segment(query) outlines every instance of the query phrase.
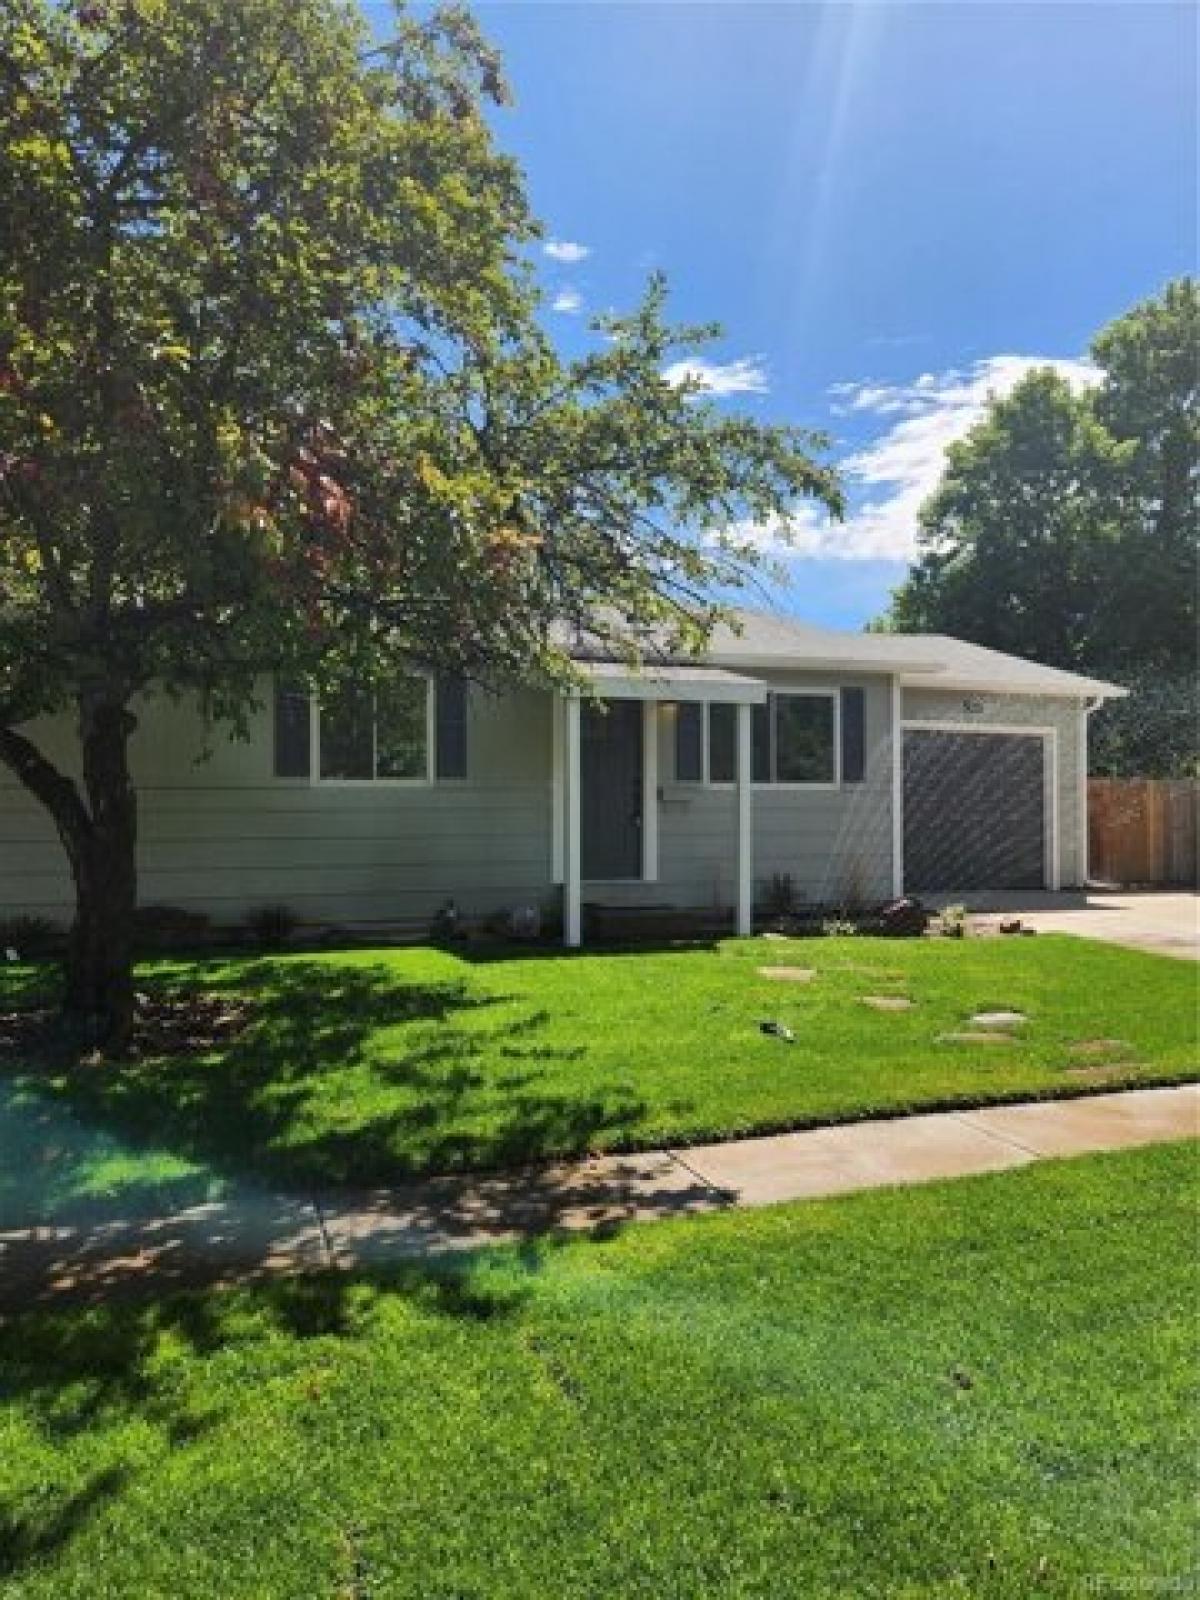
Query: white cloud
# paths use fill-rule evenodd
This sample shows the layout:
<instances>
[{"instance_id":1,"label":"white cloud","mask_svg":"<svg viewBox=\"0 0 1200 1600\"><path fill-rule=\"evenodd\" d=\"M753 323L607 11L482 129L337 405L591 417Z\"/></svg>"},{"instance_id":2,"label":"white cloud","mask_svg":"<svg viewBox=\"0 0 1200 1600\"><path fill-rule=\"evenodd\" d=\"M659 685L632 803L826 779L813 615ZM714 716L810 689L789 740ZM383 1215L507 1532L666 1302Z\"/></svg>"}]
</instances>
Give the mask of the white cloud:
<instances>
[{"instance_id":1,"label":"white cloud","mask_svg":"<svg viewBox=\"0 0 1200 1600\"><path fill-rule=\"evenodd\" d=\"M558 291L551 302L551 310L563 314L578 314L583 308L583 299L579 292L570 288L565 288Z\"/></svg>"},{"instance_id":2,"label":"white cloud","mask_svg":"<svg viewBox=\"0 0 1200 1600\"><path fill-rule=\"evenodd\" d=\"M840 463L853 504L845 522L835 525L815 506L804 504L785 526L777 519L739 525L734 536L778 555L872 559L911 560L914 554L918 511L940 481L948 446L964 437L983 416L989 397L1007 395L1032 369L1051 367L1077 389L1097 382L1099 373L1089 361L999 354L979 361L968 369L922 374L908 383L845 383L834 386L833 410L839 414L892 419L873 439Z\"/></svg>"},{"instance_id":3,"label":"white cloud","mask_svg":"<svg viewBox=\"0 0 1200 1600\"><path fill-rule=\"evenodd\" d=\"M760 357L745 357L723 364L700 358L688 358L673 363L663 370L662 376L670 384L679 385L689 380L697 381L710 393L719 397L741 393L765 394L769 387L767 374Z\"/></svg>"},{"instance_id":4,"label":"white cloud","mask_svg":"<svg viewBox=\"0 0 1200 1600\"><path fill-rule=\"evenodd\" d=\"M543 248L545 255L557 262L565 264L577 264L588 258L591 253L590 247L576 242L550 239L544 243Z\"/></svg>"}]
</instances>

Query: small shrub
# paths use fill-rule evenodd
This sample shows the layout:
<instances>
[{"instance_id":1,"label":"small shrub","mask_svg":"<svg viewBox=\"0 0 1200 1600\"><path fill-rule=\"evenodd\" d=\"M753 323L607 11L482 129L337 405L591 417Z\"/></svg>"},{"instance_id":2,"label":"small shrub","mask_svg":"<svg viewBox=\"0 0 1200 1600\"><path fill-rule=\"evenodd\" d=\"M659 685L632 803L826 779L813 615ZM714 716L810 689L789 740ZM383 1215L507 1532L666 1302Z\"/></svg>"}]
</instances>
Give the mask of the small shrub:
<instances>
[{"instance_id":1,"label":"small shrub","mask_svg":"<svg viewBox=\"0 0 1200 1600\"><path fill-rule=\"evenodd\" d=\"M904 897L886 903L878 913L879 932L894 937L919 937L925 933L930 920L930 914L920 900L913 897Z\"/></svg>"},{"instance_id":2,"label":"small shrub","mask_svg":"<svg viewBox=\"0 0 1200 1600\"><path fill-rule=\"evenodd\" d=\"M176 950L205 942L210 934L212 919L205 913L169 904L152 904L137 907L134 922L135 942L139 949L151 951Z\"/></svg>"},{"instance_id":3,"label":"small shrub","mask_svg":"<svg viewBox=\"0 0 1200 1600\"><path fill-rule=\"evenodd\" d=\"M943 937L961 939L967 935L967 910L965 905L955 903L944 907L939 913L936 924L938 933Z\"/></svg>"},{"instance_id":4,"label":"small shrub","mask_svg":"<svg viewBox=\"0 0 1200 1600\"><path fill-rule=\"evenodd\" d=\"M281 948L288 944L299 923L299 918L289 907L281 904L260 907L250 913L245 920L245 926L249 935L260 948L273 950Z\"/></svg>"},{"instance_id":5,"label":"small shrub","mask_svg":"<svg viewBox=\"0 0 1200 1600\"><path fill-rule=\"evenodd\" d=\"M844 937L856 935L859 931L857 923L842 915L827 918L822 922L821 929L823 935L827 937Z\"/></svg>"},{"instance_id":6,"label":"small shrub","mask_svg":"<svg viewBox=\"0 0 1200 1600\"><path fill-rule=\"evenodd\" d=\"M791 916L796 908L798 897L793 877L790 873L776 872L767 880L763 890L762 901L762 910L767 917L784 918Z\"/></svg>"},{"instance_id":7,"label":"small shrub","mask_svg":"<svg viewBox=\"0 0 1200 1600\"><path fill-rule=\"evenodd\" d=\"M19 914L0 920L0 954L12 949L20 960L35 959L61 952L66 942L66 931L51 919L33 914Z\"/></svg>"},{"instance_id":8,"label":"small shrub","mask_svg":"<svg viewBox=\"0 0 1200 1600\"><path fill-rule=\"evenodd\" d=\"M457 942L466 936L460 911L452 896L446 900L435 914L430 927L430 935L433 942L441 944Z\"/></svg>"}]
</instances>

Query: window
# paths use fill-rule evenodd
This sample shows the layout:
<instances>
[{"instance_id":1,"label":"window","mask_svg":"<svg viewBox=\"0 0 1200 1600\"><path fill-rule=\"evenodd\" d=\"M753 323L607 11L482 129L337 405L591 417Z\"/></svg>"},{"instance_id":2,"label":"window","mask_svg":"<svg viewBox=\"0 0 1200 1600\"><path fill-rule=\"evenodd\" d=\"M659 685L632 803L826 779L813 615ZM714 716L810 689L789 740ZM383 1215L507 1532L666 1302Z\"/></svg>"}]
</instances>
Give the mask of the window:
<instances>
[{"instance_id":1,"label":"window","mask_svg":"<svg viewBox=\"0 0 1200 1600\"><path fill-rule=\"evenodd\" d=\"M275 684L275 777L358 782L429 782L435 765L439 777L466 777L465 700L461 685L448 683L436 691L425 677L399 676L371 693L352 688L323 697L315 714L307 688L280 681ZM438 705L435 740L435 701Z\"/></svg>"},{"instance_id":2,"label":"window","mask_svg":"<svg viewBox=\"0 0 1200 1600\"><path fill-rule=\"evenodd\" d=\"M774 695L774 761L773 780L777 783L832 784L837 781L836 758L835 700L831 694L786 694Z\"/></svg>"},{"instance_id":3,"label":"window","mask_svg":"<svg viewBox=\"0 0 1200 1600\"><path fill-rule=\"evenodd\" d=\"M677 782L732 783L736 777L736 706L732 704L685 702L676 706L675 735L676 751L675 774Z\"/></svg>"},{"instance_id":4,"label":"window","mask_svg":"<svg viewBox=\"0 0 1200 1600\"><path fill-rule=\"evenodd\" d=\"M835 786L846 777L861 781L862 690L844 691L841 701L835 691L815 690L771 694L765 703L751 707L752 779L757 784ZM737 777L737 707L732 704L714 702L706 705L682 704L676 708L676 781L731 785ZM845 775L839 768L838 752L839 726L842 735L851 735L851 771Z\"/></svg>"},{"instance_id":5,"label":"window","mask_svg":"<svg viewBox=\"0 0 1200 1600\"><path fill-rule=\"evenodd\" d=\"M328 781L426 781L429 777L429 753L430 691L427 679L402 677L391 680L371 694L351 687L321 701L317 723L320 779Z\"/></svg>"},{"instance_id":6,"label":"window","mask_svg":"<svg viewBox=\"0 0 1200 1600\"><path fill-rule=\"evenodd\" d=\"M734 704L710 703L707 708L708 714L708 782L713 783L733 783L736 778L737 753L736 746L736 708Z\"/></svg>"}]
</instances>

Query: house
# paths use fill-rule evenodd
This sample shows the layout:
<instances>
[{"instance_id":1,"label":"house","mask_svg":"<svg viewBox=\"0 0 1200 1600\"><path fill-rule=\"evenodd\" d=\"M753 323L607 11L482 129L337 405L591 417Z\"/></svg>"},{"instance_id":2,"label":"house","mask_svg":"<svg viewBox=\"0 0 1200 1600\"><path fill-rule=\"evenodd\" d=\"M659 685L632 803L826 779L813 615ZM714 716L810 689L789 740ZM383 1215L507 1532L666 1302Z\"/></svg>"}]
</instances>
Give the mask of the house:
<instances>
[{"instance_id":1,"label":"house","mask_svg":"<svg viewBox=\"0 0 1200 1600\"><path fill-rule=\"evenodd\" d=\"M549 899L561 886L566 942L579 943L585 905L724 909L748 932L755 895L778 873L810 904L872 903L906 892L1047 888L1083 883L1087 864L1086 782L1088 713L1121 688L945 637L839 633L776 616L743 611L737 629L719 629L704 660L657 658L637 672L582 645L576 651L592 694L563 696L522 686L500 696L449 682L403 679L375 698L316 705L283 685L267 685L245 741L205 724L198 709L157 697L141 706L131 757L140 796L140 878L142 902L181 905L232 923L257 906L284 903L306 921L424 925L448 897L470 915ZM0 912L69 917L72 896L64 857L47 815L0 769ZM70 765L67 723L36 730L47 753Z\"/></svg>"}]
</instances>

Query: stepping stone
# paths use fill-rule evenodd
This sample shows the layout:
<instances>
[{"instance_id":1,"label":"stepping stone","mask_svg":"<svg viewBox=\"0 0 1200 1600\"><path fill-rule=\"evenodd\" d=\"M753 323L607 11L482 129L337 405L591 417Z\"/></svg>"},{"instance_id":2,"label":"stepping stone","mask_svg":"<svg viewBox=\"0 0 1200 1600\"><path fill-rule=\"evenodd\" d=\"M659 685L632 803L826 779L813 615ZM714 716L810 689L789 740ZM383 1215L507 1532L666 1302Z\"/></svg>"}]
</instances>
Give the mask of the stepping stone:
<instances>
[{"instance_id":1,"label":"stepping stone","mask_svg":"<svg viewBox=\"0 0 1200 1600\"><path fill-rule=\"evenodd\" d=\"M870 995L860 997L864 1004L876 1010L886 1012L896 1012L908 1010L913 1008L914 1002L907 997L886 995L884 996Z\"/></svg>"},{"instance_id":2,"label":"stepping stone","mask_svg":"<svg viewBox=\"0 0 1200 1600\"><path fill-rule=\"evenodd\" d=\"M816 975L815 969L811 969L793 966L764 966L757 969L760 975L773 981L810 982Z\"/></svg>"},{"instance_id":3,"label":"stepping stone","mask_svg":"<svg viewBox=\"0 0 1200 1600\"><path fill-rule=\"evenodd\" d=\"M980 1030L978 1031L960 1031L944 1033L937 1036L936 1042L945 1043L1011 1044L1015 1042L1012 1034L1004 1032L989 1032Z\"/></svg>"},{"instance_id":4,"label":"stepping stone","mask_svg":"<svg viewBox=\"0 0 1200 1600\"><path fill-rule=\"evenodd\" d=\"M970 1019L973 1024L986 1028L1006 1028L1022 1024L1028 1020L1025 1014L1010 1010L997 1010L995 1011L986 1011L975 1014Z\"/></svg>"},{"instance_id":5,"label":"stepping stone","mask_svg":"<svg viewBox=\"0 0 1200 1600\"><path fill-rule=\"evenodd\" d=\"M1129 1043L1123 1040L1110 1038L1094 1038L1074 1042L1068 1047L1072 1055L1084 1057L1105 1056L1118 1052L1125 1053L1130 1049Z\"/></svg>"}]
</instances>

